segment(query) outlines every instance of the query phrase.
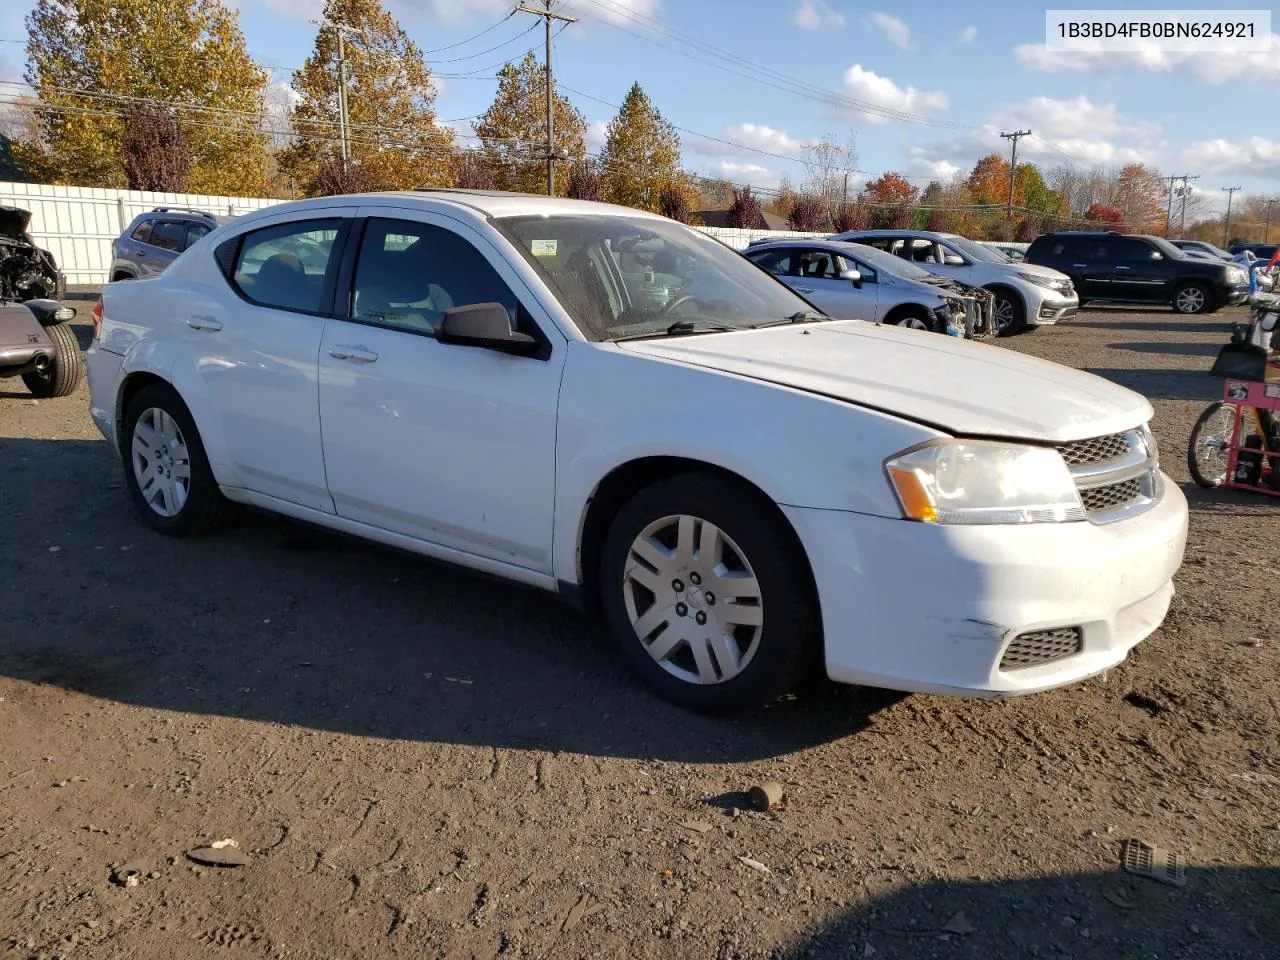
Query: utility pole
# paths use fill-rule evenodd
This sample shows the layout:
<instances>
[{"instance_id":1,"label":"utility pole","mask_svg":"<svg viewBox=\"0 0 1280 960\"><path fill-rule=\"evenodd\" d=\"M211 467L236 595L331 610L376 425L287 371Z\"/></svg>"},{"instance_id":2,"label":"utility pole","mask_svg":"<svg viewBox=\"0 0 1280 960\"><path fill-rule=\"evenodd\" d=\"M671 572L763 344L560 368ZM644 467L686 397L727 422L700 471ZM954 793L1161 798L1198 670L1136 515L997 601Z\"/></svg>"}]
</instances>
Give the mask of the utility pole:
<instances>
[{"instance_id":1,"label":"utility pole","mask_svg":"<svg viewBox=\"0 0 1280 960\"><path fill-rule=\"evenodd\" d=\"M1180 225L1179 235L1180 239L1185 233L1185 214L1187 197L1190 191L1188 185L1189 181L1199 179L1199 175L1192 176L1185 174L1178 178L1182 181L1182 187L1178 189L1181 200Z\"/></svg>"},{"instance_id":2,"label":"utility pole","mask_svg":"<svg viewBox=\"0 0 1280 960\"><path fill-rule=\"evenodd\" d=\"M351 156L350 143L350 128L347 99L347 76L344 40L345 34L349 33L359 36L359 31L329 20L318 21L318 25L333 29L336 37L337 49L337 85L339 116L340 149L342 168L345 174Z\"/></svg>"},{"instance_id":3,"label":"utility pole","mask_svg":"<svg viewBox=\"0 0 1280 960\"><path fill-rule=\"evenodd\" d=\"M554 101L553 68L552 21L557 20L567 23L576 22L576 18L569 17L552 11L553 0L544 0L545 9L520 4L516 11L527 13L544 18L545 24L546 143L546 158L547 192L549 196L555 196L555 179L554 164L556 157L554 135Z\"/></svg>"},{"instance_id":4,"label":"utility pole","mask_svg":"<svg viewBox=\"0 0 1280 960\"><path fill-rule=\"evenodd\" d=\"M1264 238L1263 243L1269 243L1269 231L1271 212L1271 206L1276 203L1280 202L1280 198L1270 198L1265 201L1266 205L1265 223L1264 230Z\"/></svg>"},{"instance_id":5,"label":"utility pole","mask_svg":"<svg viewBox=\"0 0 1280 960\"><path fill-rule=\"evenodd\" d=\"M1174 183L1178 178L1176 175L1161 179L1167 179L1169 183L1167 198L1166 225L1165 226L1165 238L1169 240L1171 225L1171 214L1173 194L1173 187Z\"/></svg>"},{"instance_id":6,"label":"utility pole","mask_svg":"<svg viewBox=\"0 0 1280 960\"><path fill-rule=\"evenodd\" d=\"M1022 137L1031 135L1032 131L1028 129L1010 133L1000 132L1001 138L1012 140L1012 148L1010 182L1007 213L1007 219L1012 221L1013 213L1014 190L1016 181L1016 160L1018 140Z\"/></svg>"},{"instance_id":7,"label":"utility pole","mask_svg":"<svg viewBox=\"0 0 1280 960\"><path fill-rule=\"evenodd\" d=\"M1224 241L1223 246L1226 247L1229 242L1229 230L1230 224L1231 206L1234 193L1240 190L1241 186L1226 187L1221 189L1228 194L1228 203L1224 223Z\"/></svg>"}]
</instances>

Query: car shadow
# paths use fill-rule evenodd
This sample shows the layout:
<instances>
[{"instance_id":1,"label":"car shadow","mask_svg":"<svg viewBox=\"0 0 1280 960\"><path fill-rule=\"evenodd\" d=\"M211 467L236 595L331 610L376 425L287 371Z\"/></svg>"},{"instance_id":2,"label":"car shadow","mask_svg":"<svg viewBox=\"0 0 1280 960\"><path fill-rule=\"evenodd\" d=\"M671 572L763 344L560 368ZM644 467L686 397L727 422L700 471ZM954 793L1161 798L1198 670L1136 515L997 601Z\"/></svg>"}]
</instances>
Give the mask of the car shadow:
<instances>
[{"instance_id":1,"label":"car shadow","mask_svg":"<svg viewBox=\"0 0 1280 960\"><path fill-rule=\"evenodd\" d=\"M1275 957L1280 935L1280 869L1273 867L1188 867L1183 888L1117 870L983 881L935 880L892 890L833 920L779 955L794 960L815 957L875 957L885 960L995 960L999 958L1068 957L1084 960L1149 957L1261 960ZM1101 827L1080 842L1100 847L1099 854L1119 860L1121 840L1098 837ZM1025 851L1034 860L1034 842L1008 840Z\"/></svg>"},{"instance_id":2,"label":"car shadow","mask_svg":"<svg viewBox=\"0 0 1280 960\"><path fill-rule=\"evenodd\" d=\"M1213 357L1217 355L1222 345L1215 343L1165 341L1163 342L1127 342L1107 344L1108 349L1156 354Z\"/></svg>"},{"instance_id":3,"label":"car shadow","mask_svg":"<svg viewBox=\"0 0 1280 960\"><path fill-rule=\"evenodd\" d=\"M1150 399L1202 401L1206 403L1221 399L1223 394L1222 378L1211 375L1207 371L1159 369L1105 368L1086 368L1086 372L1101 376L1119 385L1143 394Z\"/></svg>"},{"instance_id":4,"label":"car shadow","mask_svg":"<svg viewBox=\"0 0 1280 960\"><path fill-rule=\"evenodd\" d=\"M782 755L857 733L902 695L812 681L791 696L743 716L725 719L694 715L660 700L631 676L603 627L551 596L267 516L246 511L232 527L206 537L182 540L157 535L137 516L122 484L121 467L104 442L0 439L0 515L7 525L0 541L0 569L5 570L5 632L0 644L0 675L156 709L218 715L386 738L699 762L745 761Z\"/></svg>"}]
</instances>

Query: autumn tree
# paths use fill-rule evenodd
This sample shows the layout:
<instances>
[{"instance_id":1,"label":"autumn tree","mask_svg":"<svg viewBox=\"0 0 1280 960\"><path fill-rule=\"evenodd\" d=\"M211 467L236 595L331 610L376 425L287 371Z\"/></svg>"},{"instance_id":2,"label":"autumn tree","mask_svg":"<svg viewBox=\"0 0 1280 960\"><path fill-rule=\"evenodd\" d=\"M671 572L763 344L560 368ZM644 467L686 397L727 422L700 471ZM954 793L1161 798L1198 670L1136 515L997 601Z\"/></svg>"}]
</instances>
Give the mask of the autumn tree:
<instances>
[{"instance_id":1,"label":"autumn tree","mask_svg":"<svg viewBox=\"0 0 1280 960\"><path fill-rule=\"evenodd\" d=\"M370 180L362 164L355 162L343 163L339 156L328 156L321 159L316 170L313 189L317 195L326 196L366 192L373 188Z\"/></svg>"},{"instance_id":2,"label":"autumn tree","mask_svg":"<svg viewBox=\"0 0 1280 960\"><path fill-rule=\"evenodd\" d=\"M122 146L129 189L162 192L186 192L192 159L175 110L152 104L138 104L129 108L125 114Z\"/></svg>"},{"instance_id":3,"label":"autumn tree","mask_svg":"<svg viewBox=\"0 0 1280 960\"><path fill-rule=\"evenodd\" d=\"M585 158L574 164L570 171L566 187L566 196L570 198L595 201L599 201L603 199L602 180L598 166L595 162Z\"/></svg>"},{"instance_id":4,"label":"autumn tree","mask_svg":"<svg viewBox=\"0 0 1280 960\"><path fill-rule=\"evenodd\" d=\"M1094 202L1084 213L1084 218L1091 227L1103 227L1121 232L1127 232L1127 228L1123 213L1118 208Z\"/></svg>"},{"instance_id":5,"label":"autumn tree","mask_svg":"<svg viewBox=\"0 0 1280 960\"><path fill-rule=\"evenodd\" d=\"M529 52L518 65L508 63L497 73L498 88L494 101L474 126L499 189L519 192L546 193L546 70ZM570 101L553 88L553 120L554 148L558 159L573 163L581 162L585 156L586 120ZM567 189L568 176L557 176L557 194L564 195Z\"/></svg>"},{"instance_id":6,"label":"autumn tree","mask_svg":"<svg viewBox=\"0 0 1280 960\"><path fill-rule=\"evenodd\" d=\"M865 186L862 193L863 198L868 202L886 205L912 205L918 200L918 189L902 176L894 172L887 172Z\"/></svg>"},{"instance_id":7,"label":"autumn tree","mask_svg":"<svg viewBox=\"0 0 1280 960\"><path fill-rule=\"evenodd\" d=\"M496 184L486 158L480 151L469 149L459 152L455 158L454 171L454 185L460 189L489 190L496 189Z\"/></svg>"},{"instance_id":8,"label":"autumn tree","mask_svg":"<svg viewBox=\"0 0 1280 960\"><path fill-rule=\"evenodd\" d=\"M781 177L777 193L764 208L767 212L786 219L790 218L793 206L798 196L790 176L784 172Z\"/></svg>"},{"instance_id":9,"label":"autumn tree","mask_svg":"<svg viewBox=\"0 0 1280 960\"><path fill-rule=\"evenodd\" d=\"M941 206L943 202L944 192L942 185L937 180L932 180L928 184L920 196L919 201L922 206L931 207Z\"/></svg>"},{"instance_id":10,"label":"autumn tree","mask_svg":"<svg viewBox=\"0 0 1280 960\"><path fill-rule=\"evenodd\" d=\"M637 82L628 92L617 115L609 124L601 158L605 196L610 202L650 210L657 210L659 195L664 185L683 179L680 167L680 139L674 128L653 105Z\"/></svg>"},{"instance_id":11,"label":"autumn tree","mask_svg":"<svg viewBox=\"0 0 1280 960\"><path fill-rule=\"evenodd\" d=\"M979 159L967 178L966 185L973 203L983 205L1008 203L1010 179L1010 164L997 154L993 153Z\"/></svg>"},{"instance_id":12,"label":"autumn tree","mask_svg":"<svg viewBox=\"0 0 1280 960\"><path fill-rule=\"evenodd\" d=\"M258 195L266 189L266 145L261 128L267 75L249 56L236 13L219 0L38 0L27 18L26 79L38 96L36 136L23 142L21 152L36 162L54 183L123 188L128 184L124 149L126 104L149 101L174 109L191 157L187 188L200 193Z\"/></svg>"},{"instance_id":13,"label":"autumn tree","mask_svg":"<svg viewBox=\"0 0 1280 960\"><path fill-rule=\"evenodd\" d=\"M291 114L296 137L284 164L302 182L314 190L321 161L340 153L338 88L337 29L343 29L351 153L370 189L382 190L445 185L451 183L453 132L436 124L436 89L421 52L379 0L326 0L322 17L336 27L322 26L316 36L313 52L293 78L293 88L303 97Z\"/></svg>"},{"instance_id":14,"label":"autumn tree","mask_svg":"<svg viewBox=\"0 0 1280 960\"><path fill-rule=\"evenodd\" d=\"M1123 167L1117 175L1114 206L1122 213L1125 224L1140 232L1150 232L1164 224L1166 212L1166 199L1165 180L1160 174L1139 163L1133 163Z\"/></svg>"},{"instance_id":15,"label":"autumn tree","mask_svg":"<svg viewBox=\"0 0 1280 960\"><path fill-rule=\"evenodd\" d=\"M671 183L662 187L659 194L659 212L664 216L682 223L689 223L691 219L688 193L675 183Z\"/></svg>"},{"instance_id":16,"label":"autumn tree","mask_svg":"<svg viewBox=\"0 0 1280 960\"><path fill-rule=\"evenodd\" d=\"M758 229L764 227L764 222L760 202L749 185L734 189L732 203L727 213L726 220L728 226L732 228Z\"/></svg>"},{"instance_id":17,"label":"autumn tree","mask_svg":"<svg viewBox=\"0 0 1280 960\"><path fill-rule=\"evenodd\" d=\"M819 197L806 193L802 193L794 200L788 220L790 230L812 232L822 229L827 221L827 210L824 201Z\"/></svg>"},{"instance_id":18,"label":"autumn tree","mask_svg":"<svg viewBox=\"0 0 1280 960\"><path fill-rule=\"evenodd\" d=\"M848 199L851 181L856 173L858 154L854 136L851 132L842 143L831 135L824 136L805 145L800 159L806 171L802 191L818 198L823 202L829 216L833 219L836 209Z\"/></svg>"},{"instance_id":19,"label":"autumn tree","mask_svg":"<svg viewBox=\"0 0 1280 960\"><path fill-rule=\"evenodd\" d=\"M1029 243L1045 231L1043 221L1037 216L1029 215L1024 217L1018 222L1014 231L1013 239L1018 242Z\"/></svg>"},{"instance_id":20,"label":"autumn tree","mask_svg":"<svg viewBox=\"0 0 1280 960\"><path fill-rule=\"evenodd\" d=\"M1051 189L1045 180L1038 167L1031 163L1018 164L1015 182L1015 204L1038 215L1044 215L1065 212L1065 204L1062 197Z\"/></svg>"},{"instance_id":21,"label":"autumn tree","mask_svg":"<svg viewBox=\"0 0 1280 960\"><path fill-rule=\"evenodd\" d=\"M870 225L870 217L868 209L861 203L841 203L836 209L833 219L833 227L836 232L843 232L868 229Z\"/></svg>"}]
</instances>

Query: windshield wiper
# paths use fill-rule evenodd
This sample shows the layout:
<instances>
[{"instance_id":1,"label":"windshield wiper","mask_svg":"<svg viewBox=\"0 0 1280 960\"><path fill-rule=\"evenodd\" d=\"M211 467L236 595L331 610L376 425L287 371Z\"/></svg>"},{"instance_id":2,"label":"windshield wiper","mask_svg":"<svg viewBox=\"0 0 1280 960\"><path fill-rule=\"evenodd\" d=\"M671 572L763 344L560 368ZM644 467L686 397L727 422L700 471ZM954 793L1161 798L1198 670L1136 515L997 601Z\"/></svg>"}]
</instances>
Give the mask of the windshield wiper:
<instances>
[{"instance_id":1,"label":"windshield wiper","mask_svg":"<svg viewBox=\"0 0 1280 960\"><path fill-rule=\"evenodd\" d=\"M664 336L679 336L706 333L726 332L748 328L729 325L714 321L685 319L673 322L664 330L655 331L610 338L612 342L620 342L643 339L656 338Z\"/></svg>"},{"instance_id":2,"label":"windshield wiper","mask_svg":"<svg viewBox=\"0 0 1280 960\"><path fill-rule=\"evenodd\" d=\"M813 310L807 310L797 312L778 320L773 320L754 325L753 329L786 324L829 321L833 318Z\"/></svg>"}]
</instances>

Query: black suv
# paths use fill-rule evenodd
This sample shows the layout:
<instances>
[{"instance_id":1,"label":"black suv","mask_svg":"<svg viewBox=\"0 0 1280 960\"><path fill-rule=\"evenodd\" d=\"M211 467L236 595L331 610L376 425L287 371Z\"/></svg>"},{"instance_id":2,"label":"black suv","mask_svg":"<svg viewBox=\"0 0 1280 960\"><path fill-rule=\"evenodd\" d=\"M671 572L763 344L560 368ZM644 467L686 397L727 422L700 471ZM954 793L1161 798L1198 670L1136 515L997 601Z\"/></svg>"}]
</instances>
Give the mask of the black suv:
<instances>
[{"instance_id":1,"label":"black suv","mask_svg":"<svg viewBox=\"0 0 1280 960\"><path fill-rule=\"evenodd\" d=\"M196 209L164 206L137 216L112 244L113 259L110 271L110 281L135 279L159 275L182 251L231 218Z\"/></svg>"},{"instance_id":2,"label":"black suv","mask_svg":"<svg viewBox=\"0 0 1280 960\"><path fill-rule=\"evenodd\" d=\"M1249 291L1247 272L1235 264L1191 257L1161 237L1104 232L1064 231L1044 234L1031 243L1024 261L1050 267L1071 277L1082 305L1087 301L1104 301L1169 304L1178 313L1191 314L1207 312L1246 301Z\"/></svg>"}]
</instances>

